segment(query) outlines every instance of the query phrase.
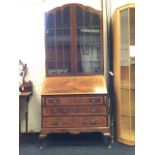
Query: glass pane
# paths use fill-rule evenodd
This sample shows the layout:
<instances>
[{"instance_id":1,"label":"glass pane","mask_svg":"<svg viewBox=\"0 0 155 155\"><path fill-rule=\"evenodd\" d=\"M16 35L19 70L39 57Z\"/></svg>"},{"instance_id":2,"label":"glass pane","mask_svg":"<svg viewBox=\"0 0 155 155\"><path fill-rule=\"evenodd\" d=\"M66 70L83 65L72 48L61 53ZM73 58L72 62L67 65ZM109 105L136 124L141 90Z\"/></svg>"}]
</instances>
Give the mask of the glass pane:
<instances>
[{"instance_id":1,"label":"glass pane","mask_svg":"<svg viewBox=\"0 0 155 155\"><path fill-rule=\"evenodd\" d=\"M55 44L55 31L53 30L49 30L47 34L47 38L46 36L47 42L47 47L50 48L54 48Z\"/></svg>"},{"instance_id":2,"label":"glass pane","mask_svg":"<svg viewBox=\"0 0 155 155\"><path fill-rule=\"evenodd\" d=\"M133 8L129 10L130 12L130 45L135 45L135 8Z\"/></svg>"},{"instance_id":3,"label":"glass pane","mask_svg":"<svg viewBox=\"0 0 155 155\"><path fill-rule=\"evenodd\" d=\"M66 27L70 27L70 8L68 7L64 9L63 16L63 26Z\"/></svg>"},{"instance_id":4,"label":"glass pane","mask_svg":"<svg viewBox=\"0 0 155 155\"><path fill-rule=\"evenodd\" d=\"M90 28L91 26L91 13L87 12L85 12L85 26L86 28Z\"/></svg>"},{"instance_id":5,"label":"glass pane","mask_svg":"<svg viewBox=\"0 0 155 155\"><path fill-rule=\"evenodd\" d=\"M120 65L121 69L121 79L122 87L129 87L129 49L128 34L128 9L121 11L121 25L120 23L121 27L121 44L120 42L121 48L120 46L121 50L121 67Z\"/></svg>"},{"instance_id":6,"label":"glass pane","mask_svg":"<svg viewBox=\"0 0 155 155\"><path fill-rule=\"evenodd\" d=\"M120 35L121 39L121 72L121 108L121 119L128 120L129 120L130 108L129 99L129 92L130 94L129 87L129 52L128 35L128 9L121 11L120 17L121 19L121 37ZM130 126L129 125L129 121L128 122L123 125L124 124L120 124L122 125L122 135L123 133L125 137L126 136L127 132L128 131Z\"/></svg>"},{"instance_id":7,"label":"glass pane","mask_svg":"<svg viewBox=\"0 0 155 155\"><path fill-rule=\"evenodd\" d=\"M129 141L130 137L130 118L128 117L122 117L121 120L121 132L122 130L121 134L121 138L126 139L128 139Z\"/></svg>"},{"instance_id":8,"label":"glass pane","mask_svg":"<svg viewBox=\"0 0 155 155\"><path fill-rule=\"evenodd\" d=\"M61 33L62 30L61 29L57 29L56 32L56 45L57 49L56 47L57 55L57 59L55 60L60 61L62 61L63 57L62 56L63 50L62 37L62 31Z\"/></svg>"},{"instance_id":9,"label":"glass pane","mask_svg":"<svg viewBox=\"0 0 155 155\"><path fill-rule=\"evenodd\" d=\"M48 62L48 68L47 66L48 70L47 73L48 71L48 75L59 74L66 74L70 72L71 72L71 64L68 62Z\"/></svg>"},{"instance_id":10,"label":"glass pane","mask_svg":"<svg viewBox=\"0 0 155 155\"><path fill-rule=\"evenodd\" d=\"M56 14L56 28L58 28L62 27L62 15L61 11L57 11Z\"/></svg>"},{"instance_id":11,"label":"glass pane","mask_svg":"<svg viewBox=\"0 0 155 155\"><path fill-rule=\"evenodd\" d=\"M57 63L55 62L48 62L47 66L48 64L47 68L49 69L47 71L49 76L50 75L58 73L57 72Z\"/></svg>"},{"instance_id":12,"label":"glass pane","mask_svg":"<svg viewBox=\"0 0 155 155\"><path fill-rule=\"evenodd\" d=\"M64 61L71 61L71 46L70 33L70 29L64 29L63 44L64 42Z\"/></svg>"},{"instance_id":13,"label":"glass pane","mask_svg":"<svg viewBox=\"0 0 155 155\"><path fill-rule=\"evenodd\" d=\"M77 27L83 27L84 23L83 25L83 14L84 14L82 9L79 7L77 7Z\"/></svg>"},{"instance_id":14,"label":"glass pane","mask_svg":"<svg viewBox=\"0 0 155 155\"><path fill-rule=\"evenodd\" d=\"M47 31L49 29L54 29L55 22L54 17L54 15L50 14L47 16L46 22L47 20L46 27Z\"/></svg>"},{"instance_id":15,"label":"glass pane","mask_svg":"<svg viewBox=\"0 0 155 155\"><path fill-rule=\"evenodd\" d=\"M134 101L133 87L131 90L131 81L132 81L130 72L132 67L130 64L129 47L130 44L129 39L129 25L129 11L130 10L126 9L120 12L120 14L121 24L120 22L121 28L120 26L121 34L121 67L121 107L121 121L122 119L121 128L122 130L121 135L123 139L133 140L133 133L132 128L134 128L134 121L133 123L134 115L134 106L133 99Z\"/></svg>"},{"instance_id":16,"label":"glass pane","mask_svg":"<svg viewBox=\"0 0 155 155\"><path fill-rule=\"evenodd\" d=\"M59 74L66 74L70 72L71 72L71 64L70 49L71 51L70 42L70 29L56 29L56 34L55 39L52 40L51 43L55 41L56 42L54 47L56 47L55 50L49 50L48 54L46 55L50 56L49 60L52 62L48 62L48 75Z\"/></svg>"},{"instance_id":17,"label":"glass pane","mask_svg":"<svg viewBox=\"0 0 155 155\"><path fill-rule=\"evenodd\" d=\"M131 110L131 135L130 133L131 137L131 140L134 141L135 141L135 89L134 88L129 91L131 91L130 94Z\"/></svg>"},{"instance_id":18,"label":"glass pane","mask_svg":"<svg viewBox=\"0 0 155 155\"><path fill-rule=\"evenodd\" d=\"M78 28L77 31L77 57L78 61L77 64L78 68L77 69L79 73L96 73L100 72L100 42L98 42L98 40L99 34L95 35L94 36L94 32L90 28L89 31L85 29L82 29ZM97 36L97 40L96 38Z\"/></svg>"},{"instance_id":19,"label":"glass pane","mask_svg":"<svg viewBox=\"0 0 155 155\"><path fill-rule=\"evenodd\" d=\"M92 25L95 29L95 27L100 27L100 20L98 15L96 14L92 14Z\"/></svg>"},{"instance_id":20,"label":"glass pane","mask_svg":"<svg viewBox=\"0 0 155 155\"><path fill-rule=\"evenodd\" d=\"M70 73L71 71L71 62L64 62L63 65L63 69L64 67L63 73Z\"/></svg>"}]
</instances>

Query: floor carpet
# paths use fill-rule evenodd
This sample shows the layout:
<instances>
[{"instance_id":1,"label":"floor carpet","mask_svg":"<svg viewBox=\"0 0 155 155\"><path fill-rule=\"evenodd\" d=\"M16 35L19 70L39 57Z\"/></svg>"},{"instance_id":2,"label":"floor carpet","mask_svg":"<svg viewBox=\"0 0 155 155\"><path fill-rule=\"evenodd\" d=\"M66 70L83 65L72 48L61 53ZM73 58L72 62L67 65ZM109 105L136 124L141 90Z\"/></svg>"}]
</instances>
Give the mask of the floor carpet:
<instances>
[{"instance_id":1,"label":"floor carpet","mask_svg":"<svg viewBox=\"0 0 155 155\"><path fill-rule=\"evenodd\" d=\"M19 153L19 155L134 155L135 153L135 147L128 146L121 144L117 142L112 143L111 146L113 148L109 149L107 148L104 143L104 138L101 134L95 133L91 133L93 134L80 134L76 135L64 134L51 134L46 137L44 141L44 149L40 151L40 143L38 139L38 134L22 134L20 138Z\"/></svg>"}]
</instances>

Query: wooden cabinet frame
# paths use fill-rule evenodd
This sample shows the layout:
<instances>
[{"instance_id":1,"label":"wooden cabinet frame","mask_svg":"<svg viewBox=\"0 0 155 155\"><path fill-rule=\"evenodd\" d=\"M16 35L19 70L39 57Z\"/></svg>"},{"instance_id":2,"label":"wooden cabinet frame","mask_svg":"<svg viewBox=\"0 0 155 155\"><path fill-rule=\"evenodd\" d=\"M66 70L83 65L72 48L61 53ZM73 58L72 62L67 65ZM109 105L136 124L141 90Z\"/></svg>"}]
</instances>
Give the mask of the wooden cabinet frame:
<instances>
[{"instance_id":1,"label":"wooden cabinet frame","mask_svg":"<svg viewBox=\"0 0 155 155\"><path fill-rule=\"evenodd\" d=\"M46 65L46 76L43 83L42 91L41 95L42 117L42 126L39 137L41 141L50 133L66 133L77 134L83 132L100 132L106 137L105 141L110 147L111 138L111 134L110 111L110 105L107 93L107 89L104 75L103 74L103 43L102 16L101 11L96 10L88 6L84 6L80 4L74 4L67 4L61 7L56 8L47 12L45 16L45 35ZM53 15L59 16L60 11L68 10L65 8L70 8L70 12L68 14L70 18L67 24L67 20L62 24L64 20L62 16L62 20L54 20L55 22L49 24L47 22L47 18L52 21ZM84 23L84 18L80 21L81 18L77 17L78 13L77 9L85 11L87 16L89 16L86 21L83 25L80 23ZM57 69L56 65L60 65L59 63L60 59L63 65L64 62L64 66ZM57 23L59 27L58 29L55 25L56 21L61 23ZM56 37L57 35L62 33L64 35ZM49 53L50 49L53 53ZM82 55L84 60L81 59ZM51 66L48 64L51 63ZM70 66L68 67L68 63ZM58 40L60 43L59 45ZM58 48L57 43L59 46Z\"/></svg>"}]
</instances>

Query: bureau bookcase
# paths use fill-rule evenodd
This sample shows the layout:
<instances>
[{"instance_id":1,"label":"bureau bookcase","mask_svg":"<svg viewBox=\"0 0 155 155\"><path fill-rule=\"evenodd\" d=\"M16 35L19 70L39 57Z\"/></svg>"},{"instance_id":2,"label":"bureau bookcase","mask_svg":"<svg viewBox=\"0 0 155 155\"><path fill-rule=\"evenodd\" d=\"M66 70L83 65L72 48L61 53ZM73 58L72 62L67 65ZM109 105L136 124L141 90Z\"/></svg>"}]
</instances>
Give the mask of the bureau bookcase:
<instances>
[{"instance_id":1,"label":"bureau bookcase","mask_svg":"<svg viewBox=\"0 0 155 155\"><path fill-rule=\"evenodd\" d=\"M45 61L46 71L46 76L43 83L41 96L42 118L42 128L39 137L42 141L49 133L66 133L77 134L83 132L100 132L109 138L111 136L110 129L109 103L108 100L106 84L103 72L103 44L102 12L94 9L88 6L83 6L82 4L67 4L48 11L45 15L45 52L46 57Z\"/></svg>"}]
</instances>

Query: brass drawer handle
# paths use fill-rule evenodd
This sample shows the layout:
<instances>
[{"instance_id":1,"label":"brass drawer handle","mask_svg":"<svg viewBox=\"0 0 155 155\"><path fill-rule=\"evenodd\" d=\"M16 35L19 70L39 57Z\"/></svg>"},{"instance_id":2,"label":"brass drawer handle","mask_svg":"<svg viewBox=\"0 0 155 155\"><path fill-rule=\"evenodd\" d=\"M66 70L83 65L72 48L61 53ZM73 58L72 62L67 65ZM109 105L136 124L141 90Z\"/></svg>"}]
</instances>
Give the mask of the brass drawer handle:
<instances>
[{"instance_id":1,"label":"brass drawer handle","mask_svg":"<svg viewBox=\"0 0 155 155\"><path fill-rule=\"evenodd\" d=\"M92 109L92 111L94 114L97 110L96 109Z\"/></svg>"},{"instance_id":2,"label":"brass drawer handle","mask_svg":"<svg viewBox=\"0 0 155 155\"><path fill-rule=\"evenodd\" d=\"M91 123L91 125L96 125L97 121L96 120L92 120Z\"/></svg>"},{"instance_id":3,"label":"brass drawer handle","mask_svg":"<svg viewBox=\"0 0 155 155\"><path fill-rule=\"evenodd\" d=\"M108 101L107 100L106 96L104 96L104 102Z\"/></svg>"},{"instance_id":4,"label":"brass drawer handle","mask_svg":"<svg viewBox=\"0 0 155 155\"><path fill-rule=\"evenodd\" d=\"M57 100L55 99L54 98L53 103L57 103Z\"/></svg>"},{"instance_id":5,"label":"brass drawer handle","mask_svg":"<svg viewBox=\"0 0 155 155\"><path fill-rule=\"evenodd\" d=\"M96 104L96 99L91 99L90 102L94 104L95 102Z\"/></svg>"},{"instance_id":6,"label":"brass drawer handle","mask_svg":"<svg viewBox=\"0 0 155 155\"><path fill-rule=\"evenodd\" d=\"M53 123L53 125L58 125L58 121L56 120L54 120Z\"/></svg>"},{"instance_id":7,"label":"brass drawer handle","mask_svg":"<svg viewBox=\"0 0 155 155\"><path fill-rule=\"evenodd\" d=\"M58 109L55 109L53 110L55 114L56 113L58 112Z\"/></svg>"},{"instance_id":8,"label":"brass drawer handle","mask_svg":"<svg viewBox=\"0 0 155 155\"><path fill-rule=\"evenodd\" d=\"M58 104L58 99L52 99L52 102L51 103L55 105Z\"/></svg>"}]
</instances>

